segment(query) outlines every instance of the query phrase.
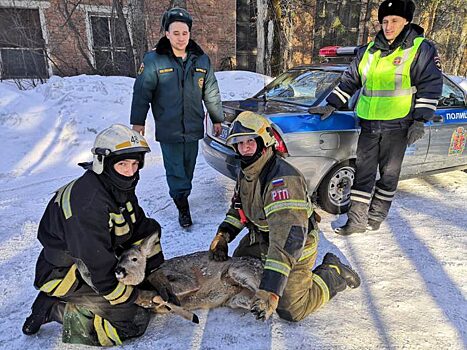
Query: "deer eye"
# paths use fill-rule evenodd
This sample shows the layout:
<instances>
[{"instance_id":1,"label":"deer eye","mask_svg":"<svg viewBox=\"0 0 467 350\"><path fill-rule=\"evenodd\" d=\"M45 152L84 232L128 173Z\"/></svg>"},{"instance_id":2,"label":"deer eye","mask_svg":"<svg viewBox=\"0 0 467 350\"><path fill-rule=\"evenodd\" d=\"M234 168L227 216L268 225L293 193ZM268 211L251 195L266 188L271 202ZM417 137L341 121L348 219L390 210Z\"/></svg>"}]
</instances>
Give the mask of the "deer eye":
<instances>
[{"instance_id":1,"label":"deer eye","mask_svg":"<svg viewBox=\"0 0 467 350\"><path fill-rule=\"evenodd\" d=\"M134 262L138 261L138 258L135 257L135 258L130 259Z\"/></svg>"}]
</instances>

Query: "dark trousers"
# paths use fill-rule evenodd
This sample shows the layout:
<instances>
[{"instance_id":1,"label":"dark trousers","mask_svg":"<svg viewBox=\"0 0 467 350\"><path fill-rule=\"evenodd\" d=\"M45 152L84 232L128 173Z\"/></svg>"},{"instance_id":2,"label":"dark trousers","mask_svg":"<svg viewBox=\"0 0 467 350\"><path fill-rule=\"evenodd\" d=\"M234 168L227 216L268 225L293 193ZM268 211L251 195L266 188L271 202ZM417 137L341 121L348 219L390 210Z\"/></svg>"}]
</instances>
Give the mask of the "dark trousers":
<instances>
[{"instance_id":1,"label":"dark trousers","mask_svg":"<svg viewBox=\"0 0 467 350\"><path fill-rule=\"evenodd\" d=\"M351 207L348 213L348 224L361 227L366 226L368 219L381 222L386 218L397 188L403 159L407 144L407 129L402 129L376 133L362 132L358 140L355 178L351 192ZM380 179L375 183L378 167L380 174Z\"/></svg>"},{"instance_id":2,"label":"dark trousers","mask_svg":"<svg viewBox=\"0 0 467 350\"><path fill-rule=\"evenodd\" d=\"M81 283L75 290L60 298L62 300L66 302L63 324L63 331L62 340L66 343L82 344L100 346L105 346L120 345L122 341L131 338L141 336L145 331L149 323L151 314L149 310L140 307L132 303L125 303L112 305L103 297L95 293L88 285Z\"/></svg>"},{"instance_id":3,"label":"dark trousers","mask_svg":"<svg viewBox=\"0 0 467 350\"><path fill-rule=\"evenodd\" d=\"M175 199L175 198L188 197L192 188L192 182L198 151L198 141L193 142L181 143L160 143L169 191L170 196Z\"/></svg>"}]
</instances>

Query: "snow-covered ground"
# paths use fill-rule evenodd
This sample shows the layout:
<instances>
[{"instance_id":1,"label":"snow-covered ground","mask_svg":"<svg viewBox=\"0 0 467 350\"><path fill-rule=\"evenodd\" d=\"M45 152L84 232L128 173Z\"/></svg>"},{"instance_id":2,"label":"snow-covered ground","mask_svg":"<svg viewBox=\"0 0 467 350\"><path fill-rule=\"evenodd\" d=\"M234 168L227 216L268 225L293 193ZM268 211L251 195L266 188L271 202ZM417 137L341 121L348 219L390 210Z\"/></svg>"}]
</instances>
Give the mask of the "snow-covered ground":
<instances>
[{"instance_id":1,"label":"snow-covered ground","mask_svg":"<svg viewBox=\"0 0 467 350\"><path fill-rule=\"evenodd\" d=\"M155 317L143 337L124 343L127 349L428 349L467 349L467 173L457 171L401 182L389 217L379 232L342 237L334 234L330 226L343 222L345 218L323 213L319 261L326 251L332 251L351 264L361 275L363 282L359 289L339 293L330 303L300 323L290 323L275 317L267 323L257 322L250 313L226 308L197 312L201 324L194 325L176 316L168 315ZM76 163L90 160L90 149L97 132L115 122L128 124L133 79L118 77L79 76L70 78L52 77L48 83L30 91L19 91L12 85L0 83L1 162L0 167L0 349L79 349L87 347L61 344L61 325L47 323L36 336L28 337L21 334L21 326L37 293L32 284L36 259L41 248L35 236L39 220L54 190L83 173ZM207 249L218 225L223 219L233 188L233 183L210 168L200 153L196 167L193 193L190 198L194 225L188 230L181 229L177 222L177 212L168 195L160 149L153 139L153 122L149 116L147 135L152 148L141 176L138 192L142 207L162 224L163 230L162 245L167 258ZM218 76L224 99L244 98L260 90L268 79L251 73L221 72Z\"/></svg>"}]
</instances>

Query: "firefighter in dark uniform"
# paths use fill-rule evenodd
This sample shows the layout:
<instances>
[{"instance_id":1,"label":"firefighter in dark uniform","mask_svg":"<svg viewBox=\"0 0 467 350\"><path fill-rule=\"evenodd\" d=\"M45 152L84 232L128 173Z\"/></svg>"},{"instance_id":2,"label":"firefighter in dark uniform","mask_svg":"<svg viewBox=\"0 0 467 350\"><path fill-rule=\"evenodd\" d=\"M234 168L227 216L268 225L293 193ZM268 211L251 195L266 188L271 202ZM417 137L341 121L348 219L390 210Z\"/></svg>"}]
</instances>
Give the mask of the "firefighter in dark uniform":
<instances>
[{"instance_id":1,"label":"firefighter in dark uniform","mask_svg":"<svg viewBox=\"0 0 467 350\"><path fill-rule=\"evenodd\" d=\"M63 324L63 342L102 346L120 345L123 340L142 335L150 321L150 311L140 306L153 307L152 298L157 294L178 304L167 279L161 279L161 284L155 287L157 291L145 290L122 284L116 278L114 270L118 261L117 257L123 250L140 243L142 239L155 233L160 236L161 228L157 221L146 217L135 196L135 187L139 178L139 170L143 167L145 153L151 151L143 136L123 125L115 124L98 134L93 149L93 162L82 164L87 170L82 176L59 189L49 203L39 225L38 238L43 247L37 262L34 286L41 291L32 306L32 312L23 326L23 333L30 335L38 332L42 324L55 321ZM147 273L156 269L164 260L159 240L157 241L148 260Z\"/></svg>"},{"instance_id":2,"label":"firefighter in dark uniform","mask_svg":"<svg viewBox=\"0 0 467 350\"><path fill-rule=\"evenodd\" d=\"M251 309L258 319L267 320L276 309L280 317L292 321L299 321L324 304L338 292L350 287L355 288L359 286L360 280L357 274L348 266L341 263L338 257L330 253L326 254L321 265L311 271L317 257L318 237L318 229L313 210L307 194L305 179L301 173L277 154L274 147L275 141L270 124L264 117L250 112L241 112L233 123L232 129L227 141L241 158L241 168L231 206L210 246L210 259L221 261L228 259L228 245L246 226L250 232L242 239L233 256L250 256L262 259L265 264L260 286Z\"/></svg>"},{"instance_id":3,"label":"firefighter in dark uniform","mask_svg":"<svg viewBox=\"0 0 467 350\"><path fill-rule=\"evenodd\" d=\"M209 57L196 42L190 39L192 24L192 18L188 12L181 8L173 8L165 13L162 22L165 33L152 51L146 53L134 85L130 122L136 130L144 135L146 118L150 105L155 123L156 140L160 143L169 191L170 195L179 211L179 224L183 227L191 227L192 221L188 200L192 187L192 183L198 150L198 141L204 137L204 116L203 101L208 112L216 134L220 132L223 119L222 107L218 85Z\"/></svg>"},{"instance_id":4,"label":"firefighter in dark uniform","mask_svg":"<svg viewBox=\"0 0 467 350\"><path fill-rule=\"evenodd\" d=\"M356 57L328 98L326 106L310 108L309 113L322 114L321 119L325 119L335 110L345 105L356 91L361 88L361 92L356 108L356 113L360 119L361 133L358 140L355 178L351 192L351 206L348 213L348 221L344 226L336 229L336 233L343 235L379 229L382 222L387 216L396 191L406 146L412 144L424 136L424 123L432 119L442 90L442 76L440 62L435 46L423 37L423 28L411 23L416 6L412 0L386 0L379 6L378 17L382 27L373 41L359 49ZM374 184L379 166L380 179Z\"/></svg>"}]
</instances>

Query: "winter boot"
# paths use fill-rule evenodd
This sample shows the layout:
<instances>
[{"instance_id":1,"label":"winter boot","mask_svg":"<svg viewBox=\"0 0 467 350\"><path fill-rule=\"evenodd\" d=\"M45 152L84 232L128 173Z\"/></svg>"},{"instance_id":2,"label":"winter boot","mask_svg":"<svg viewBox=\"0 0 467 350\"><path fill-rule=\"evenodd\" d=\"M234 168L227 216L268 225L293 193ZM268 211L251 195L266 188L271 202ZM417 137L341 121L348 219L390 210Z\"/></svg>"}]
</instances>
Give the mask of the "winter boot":
<instances>
[{"instance_id":1,"label":"winter boot","mask_svg":"<svg viewBox=\"0 0 467 350\"><path fill-rule=\"evenodd\" d=\"M359 287L361 282L359 277L357 273L348 266L342 263L338 257L331 253L328 253L324 256L322 264L333 268L337 271L339 275L345 279L347 286L353 289Z\"/></svg>"},{"instance_id":2,"label":"winter boot","mask_svg":"<svg viewBox=\"0 0 467 350\"><path fill-rule=\"evenodd\" d=\"M349 224L345 224L344 226L336 228L334 231L336 233L343 236L347 236L351 234L358 233L362 233L366 232L366 228L365 227L357 226Z\"/></svg>"},{"instance_id":3,"label":"winter boot","mask_svg":"<svg viewBox=\"0 0 467 350\"><path fill-rule=\"evenodd\" d=\"M370 231L378 231L380 228L382 222L370 219L369 218L366 229Z\"/></svg>"},{"instance_id":4,"label":"winter boot","mask_svg":"<svg viewBox=\"0 0 467 350\"><path fill-rule=\"evenodd\" d=\"M192 221L190 213L189 205L187 197L180 197L178 198L174 198L174 201L176 205L179 212L179 223L181 227L186 228L192 225Z\"/></svg>"},{"instance_id":5,"label":"winter boot","mask_svg":"<svg viewBox=\"0 0 467 350\"><path fill-rule=\"evenodd\" d=\"M40 292L36 298L32 306L32 311L30 316L26 318L22 328L22 332L26 335L33 335L37 333L42 325L54 321L63 323L63 316L65 307L65 303L61 301L57 298L49 296L43 292Z\"/></svg>"}]
</instances>

